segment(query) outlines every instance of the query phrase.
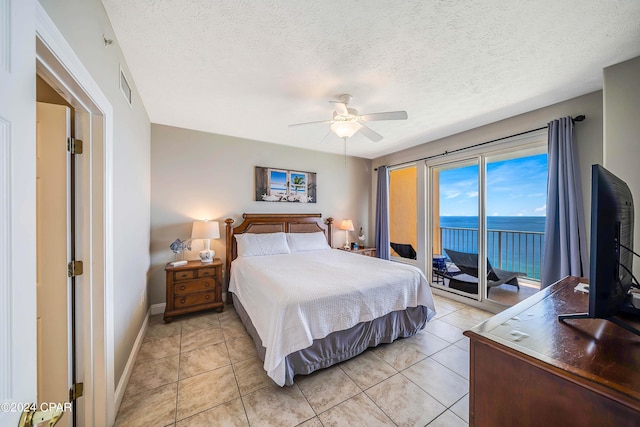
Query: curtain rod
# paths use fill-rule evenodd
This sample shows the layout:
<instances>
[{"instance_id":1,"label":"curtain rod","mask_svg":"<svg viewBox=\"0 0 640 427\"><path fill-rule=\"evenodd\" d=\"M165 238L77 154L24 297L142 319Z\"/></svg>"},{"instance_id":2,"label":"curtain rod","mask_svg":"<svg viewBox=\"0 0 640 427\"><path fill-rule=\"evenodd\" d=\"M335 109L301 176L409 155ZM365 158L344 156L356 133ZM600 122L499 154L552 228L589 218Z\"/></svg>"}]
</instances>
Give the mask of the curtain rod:
<instances>
[{"instance_id":1,"label":"curtain rod","mask_svg":"<svg viewBox=\"0 0 640 427\"><path fill-rule=\"evenodd\" d=\"M409 163L428 160L434 158L439 157L458 152L474 148L496 142L506 139L531 133L548 128L549 125L530 130L507 136L480 143L466 147L461 148L450 151L446 151L442 153L429 156L413 160L407 161L393 165L388 165L391 167ZM573 123L578 122L585 120L586 116L584 115L579 115L574 118L572 117L571 119ZM378 170L378 168L374 168L374 172Z\"/></svg>"}]
</instances>

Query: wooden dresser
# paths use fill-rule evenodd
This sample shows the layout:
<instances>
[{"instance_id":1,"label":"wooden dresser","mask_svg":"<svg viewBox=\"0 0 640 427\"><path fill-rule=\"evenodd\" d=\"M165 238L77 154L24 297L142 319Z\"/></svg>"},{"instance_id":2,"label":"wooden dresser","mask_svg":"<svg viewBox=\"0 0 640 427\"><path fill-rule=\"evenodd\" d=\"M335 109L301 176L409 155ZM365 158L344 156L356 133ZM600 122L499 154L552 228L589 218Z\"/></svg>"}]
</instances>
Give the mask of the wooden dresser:
<instances>
[{"instance_id":1,"label":"wooden dresser","mask_svg":"<svg viewBox=\"0 0 640 427\"><path fill-rule=\"evenodd\" d=\"M470 340L470 375L469 426L476 426L640 426L640 337L606 320L590 319L558 321L557 314L587 312L588 295L574 290L575 286L586 279L568 277L464 333ZM640 319L625 318L628 323L640 326Z\"/></svg>"},{"instance_id":2,"label":"wooden dresser","mask_svg":"<svg viewBox=\"0 0 640 427\"><path fill-rule=\"evenodd\" d=\"M199 261L190 261L185 265L174 267L169 264L165 266L166 276L166 305L163 319L168 322L175 316L214 308L221 312L224 306L222 299L222 261L216 257L212 263L203 263Z\"/></svg>"}]
</instances>

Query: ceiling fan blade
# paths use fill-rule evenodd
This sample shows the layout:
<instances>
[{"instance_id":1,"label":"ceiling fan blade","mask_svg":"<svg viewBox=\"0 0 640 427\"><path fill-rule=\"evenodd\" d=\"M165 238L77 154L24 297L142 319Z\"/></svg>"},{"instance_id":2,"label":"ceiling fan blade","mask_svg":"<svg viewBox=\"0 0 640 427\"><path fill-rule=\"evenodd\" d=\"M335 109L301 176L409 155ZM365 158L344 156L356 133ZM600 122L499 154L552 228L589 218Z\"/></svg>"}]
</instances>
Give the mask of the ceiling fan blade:
<instances>
[{"instance_id":1,"label":"ceiling fan blade","mask_svg":"<svg viewBox=\"0 0 640 427\"><path fill-rule=\"evenodd\" d=\"M360 129L357 131L360 133L371 140L375 142L377 142L383 139L383 136L379 134L367 126L361 125Z\"/></svg>"},{"instance_id":2,"label":"ceiling fan blade","mask_svg":"<svg viewBox=\"0 0 640 427\"><path fill-rule=\"evenodd\" d=\"M364 121L368 121L391 120L405 120L409 117L406 111L393 111L391 112L383 112L379 113L365 114L358 117Z\"/></svg>"},{"instance_id":3,"label":"ceiling fan blade","mask_svg":"<svg viewBox=\"0 0 640 427\"><path fill-rule=\"evenodd\" d=\"M334 104L335 104L336 112L340 115L345 116L349 115L349 112L347 106L344 102L338 101L328 101L330 102Z\"/></svg>"},{"instance_id":4,"label":"ceiling fan blade","mask_svg":"<svg viewBox=\"0 0 640 427\"><path fill-rule=\"evenodd\" d=\"M330 130L329 131L325 136L324 136L320 142L320 144L324 143L327 139L329 135L330 135L334 132Z\"/></svg>"},{"instance_id":5,"label":"ceiling fan blade","mask_svg":"<svg viewBox=\"0 0 640 427\"><path fill-rule=\"evenodd\" d=\"M325 120L321 121L307 122L302 123L292 124L288 125L288 127L293 127L305 125L321 123L330 123L333 121L329 120Z\"/></svg>"}]
</instances>

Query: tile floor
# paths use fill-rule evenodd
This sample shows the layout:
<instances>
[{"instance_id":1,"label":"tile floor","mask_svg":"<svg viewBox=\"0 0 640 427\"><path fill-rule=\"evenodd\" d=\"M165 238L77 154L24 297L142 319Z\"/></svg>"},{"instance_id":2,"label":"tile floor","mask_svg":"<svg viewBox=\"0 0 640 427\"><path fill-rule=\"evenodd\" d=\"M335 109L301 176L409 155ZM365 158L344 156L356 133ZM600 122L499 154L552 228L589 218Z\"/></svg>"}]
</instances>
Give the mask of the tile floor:
<instances>
[{"instance_id":1,"label":"tile floor","mask_svg":"<svg viewBox=\"0 0 640 427\"><path fill-rule=\"evenodd\" d=\"M370 349L353 359L306 376L297 376L294 385L282 388L275 386L263 370L252 342L232 307L227 305L223 313L208 313L186 317L164 324L161 315L152 317L116 419L116 426L298 426L312 427L319 426L465 426L468 422L469 345L463 331L488 318L493 314L435 295L438 314L423 331L415 336Z\"/></svg>"}]
</instances>

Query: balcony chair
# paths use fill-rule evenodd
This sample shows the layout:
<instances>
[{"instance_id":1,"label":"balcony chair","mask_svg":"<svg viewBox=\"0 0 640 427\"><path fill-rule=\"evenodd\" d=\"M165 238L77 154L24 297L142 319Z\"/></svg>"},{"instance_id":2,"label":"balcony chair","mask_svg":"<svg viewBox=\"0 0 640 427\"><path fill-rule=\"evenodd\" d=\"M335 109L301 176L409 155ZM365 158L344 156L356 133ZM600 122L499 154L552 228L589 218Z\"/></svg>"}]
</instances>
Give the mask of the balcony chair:
<instances>
[{"instance_id":1,"label":"balcony chair","mask_svg":"<svg viewBox=\"0 0 640 427\"><path fill-rule=\"evenodd\" d=\"M417 254L415 250L411 244L402 244L391 242L390 245L393 250L401 257L411 259L417 259Z\"/></svg>"},{"instance_id":2,"label":"balcony chair","mask_svg":"<svg viewBox=\"0 0 640 427\"><path fill-rule=\"evenodd\" d=\"M471 293L478 293L478 254L472 253L460 252L449 249L444 249L448 257L459 270L459 274L450 274L448 270L444 272L437 272L435 273L449 279L449 287ZM503 270L492 267L487 258L487 297L491 287L507 284L514 286L519 289L518 277L525 277L526 273Z\"/></svg>"}]
</instances>

